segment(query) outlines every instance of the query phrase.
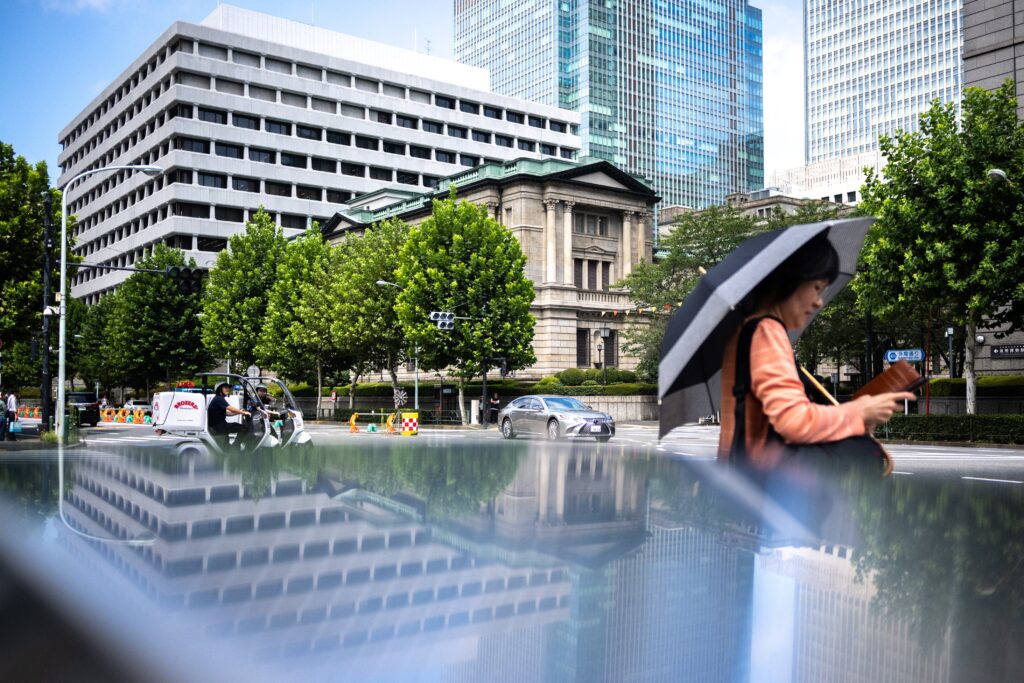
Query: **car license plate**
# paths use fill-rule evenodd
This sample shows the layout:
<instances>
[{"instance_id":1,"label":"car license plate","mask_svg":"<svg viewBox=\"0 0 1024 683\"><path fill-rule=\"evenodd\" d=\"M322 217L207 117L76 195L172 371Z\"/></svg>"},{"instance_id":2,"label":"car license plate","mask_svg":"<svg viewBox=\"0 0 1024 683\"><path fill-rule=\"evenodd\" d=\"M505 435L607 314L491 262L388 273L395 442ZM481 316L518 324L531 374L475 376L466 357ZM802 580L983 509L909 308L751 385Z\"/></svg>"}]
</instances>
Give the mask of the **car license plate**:
<instances>
[{"instance_id":1,"label":"car license plate","mask_svg":"<svg viewBox=\"0 0 1024 683\"><path fill-rule=\"evenodd\" d=\"M593 433L600 433L603 429L602 425L598 424L592 424L590 427L590 432Z\"/></svg>"}]
</instances>

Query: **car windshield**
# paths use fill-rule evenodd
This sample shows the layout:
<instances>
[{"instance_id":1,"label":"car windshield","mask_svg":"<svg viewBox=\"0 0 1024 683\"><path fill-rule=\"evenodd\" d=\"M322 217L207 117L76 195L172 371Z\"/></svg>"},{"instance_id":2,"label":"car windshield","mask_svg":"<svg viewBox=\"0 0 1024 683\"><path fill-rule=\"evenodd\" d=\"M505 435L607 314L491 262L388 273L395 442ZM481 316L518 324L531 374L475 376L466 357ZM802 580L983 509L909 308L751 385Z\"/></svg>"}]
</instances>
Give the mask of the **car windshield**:
<instances>
[{"instance_id":1,"label":"car windshield","mask_svg":"<svg viewBox=\"0 0 1024 683\"><path fill-rule=\"evenodd\" d=\"M550 397L543 399L550 410L588 410L587 406L577 399L569 397Z\"/></svg>"}]
</instances>

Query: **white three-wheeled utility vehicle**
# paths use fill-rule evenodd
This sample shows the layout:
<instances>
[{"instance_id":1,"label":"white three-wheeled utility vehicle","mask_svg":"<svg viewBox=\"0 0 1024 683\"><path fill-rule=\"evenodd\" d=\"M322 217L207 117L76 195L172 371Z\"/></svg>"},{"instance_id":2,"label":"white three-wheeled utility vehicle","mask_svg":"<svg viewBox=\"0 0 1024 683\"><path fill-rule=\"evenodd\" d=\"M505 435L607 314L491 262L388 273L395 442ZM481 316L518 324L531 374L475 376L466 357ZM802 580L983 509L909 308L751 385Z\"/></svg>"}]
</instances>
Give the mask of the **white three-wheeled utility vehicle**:
<instances>
[{"instance_id":1,"label":"white three-wheeled utility vehicle","mask_svg":"<svg viewBox=\"0 0 1024 683\"><path fill-rule=\"evenodd\" d=\"M311 445L311 436L304 431L302 414L288 388L276 378L252 377L219 373L203 373L197 376L201 379L201 386L177 389L156 394L153 402L153 424L158 434L165 434L178 439L177 450L181 453L206 450L211 452L246 451L287 446ZM227 397L228 405L241 410L247 410L251 415L227 415L227 422L242 425L238 432L229 435L213 433L208 428L208 407L215 394L215 388L223 383L229 384L233 389ZM257 387L277 387L276 397L263 399L258 395Z\"/></svg>"}]
</instances>

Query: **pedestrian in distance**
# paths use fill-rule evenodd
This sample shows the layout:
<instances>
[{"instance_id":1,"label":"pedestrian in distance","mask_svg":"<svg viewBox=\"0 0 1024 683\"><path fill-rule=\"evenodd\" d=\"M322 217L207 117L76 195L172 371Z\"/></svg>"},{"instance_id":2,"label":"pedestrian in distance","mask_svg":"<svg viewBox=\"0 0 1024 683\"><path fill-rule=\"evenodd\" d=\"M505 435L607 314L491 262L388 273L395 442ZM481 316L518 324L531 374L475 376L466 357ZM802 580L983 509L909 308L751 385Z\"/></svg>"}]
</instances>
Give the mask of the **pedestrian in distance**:
<instances>
[{"instance_id":1,"label":"pedestrian in distance","mask_svg":"<svg viewBox=\"0 0 1024 683\"><path fill-rule=\"evenodd\" d=\"M6 439L12 441L16 440L11 428L12 423L17 420L18 401L17 399L16 390L12 388L8 393L6 399Z\"/></svg>"},{"instance_id":2,"label":"pedestrian in distance","mask_svg":"<svg viewBox=\"0 0 1024 683\"><path fill-rule=\"evenodd\" d=\"M489 422L496 424L497 422L497 418L500 408L500 399L498 393L495 391L489 401Z\"/></svg>"},{"instance_id":3,"label":"pedestrian in distance","mask_svg":"<svg viewBox=\"0 0 1024 683\"><path fill-rule=\"evenodd\" d=\"M823 305L822 296L825 290L839 275L839 257L825 235L819 235L797 250L752 292L748 300L752 312L725 348L722 366L721 426L718 458L724 461L730 460L736 426L737 395L744 401L744 444L737 444L751 465L760 469L772 468L784 457L785 444L800 445L836 442L850 437L870 435L875 427L888 421L904 400L916 400L911 392L895 392L866 396L838 405L821 405L811 402L799 373L788 332L802 329ZM744 342L749 350L749 386L741 386L737 373Z\"/></svg>"},{"instance_id":4,"label":"pedestrian in distance","mask_svg":"<svg viewBox=\"0 0 1024 683\"><path fill-rule=\"evenodd\" d=\"M1 390L0 391L0 442L6 439L7 426L6 403L6 392Z\"/></svg>"}]
</instances>

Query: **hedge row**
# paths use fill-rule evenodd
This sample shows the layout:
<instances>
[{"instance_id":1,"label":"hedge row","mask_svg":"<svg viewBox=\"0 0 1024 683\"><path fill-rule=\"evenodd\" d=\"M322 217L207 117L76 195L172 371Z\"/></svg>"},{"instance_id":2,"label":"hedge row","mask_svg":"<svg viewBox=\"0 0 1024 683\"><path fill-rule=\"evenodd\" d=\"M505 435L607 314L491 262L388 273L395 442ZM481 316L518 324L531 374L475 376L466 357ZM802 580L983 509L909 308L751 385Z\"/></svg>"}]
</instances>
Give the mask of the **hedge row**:
<instances>
[{"instance_id":1,"label":"hedge row","mask_svg":"<svg viewBox=\"0 0 1024 683\"><path fill-rule=\"evenodd\" d=\"M929 441L958 441L1015 444L1024 444L1024 415L983 414L981 415L894 415L888 424L876 431L876 435L884 438Z\"/></svg>"},{"instance_id":2,"label":"hedge row","mask_svg":"<svg viewBox=\"0 0 1024 683\"><path fill-rule=\"evenodd\" d=\"M496 391L503 400L519 396L538 393L574 396L608 396L657 395L657 386L653 384L633 383L622 383L603 385L589 383L577 386L568 386L561 384L555 377L547 377L535 383L526 383L508 379L495 382L488 382L488 394ZM354 394L361 397L392 397L393 391L390 382L358 383ZM315 388L304 385L295 385L289 387L293 395L301 397L315 397ZM482 386L478 381L465 386L465 396L469 399L481 395ZM419 389L421 397L433 395L437 389L436 385L421 383ZM349 392L349 386L336 387L339 401L346 399ZM414 392L413 384L402 383L401 386L411 398ZM325 388L323 396L330 396L330 388Z\"/></svg>"},{"instance_id":3,"label":"hedge row","mask_svg":"<svg viewBox=\"0 0 1024 683\"><path fill-rule=\"evenodd\" d=\"M1000 376L982 376L977 379L977 396L982 397L1019 397L1024 396L1024 376L1016 375L1004 375ZM962 378L936 378L931 381L929 387L930 395L936 397L966 397L966 380Z\"/></svg>"}]
</instances>

